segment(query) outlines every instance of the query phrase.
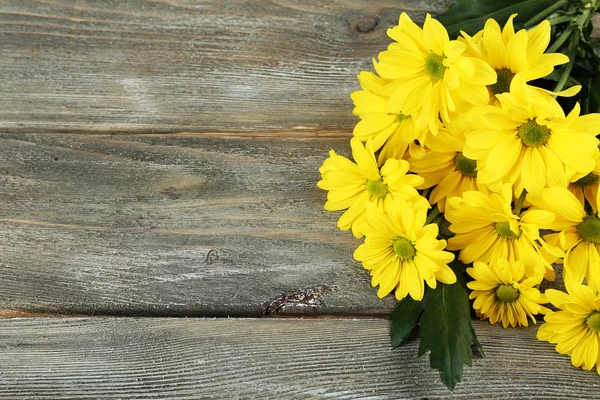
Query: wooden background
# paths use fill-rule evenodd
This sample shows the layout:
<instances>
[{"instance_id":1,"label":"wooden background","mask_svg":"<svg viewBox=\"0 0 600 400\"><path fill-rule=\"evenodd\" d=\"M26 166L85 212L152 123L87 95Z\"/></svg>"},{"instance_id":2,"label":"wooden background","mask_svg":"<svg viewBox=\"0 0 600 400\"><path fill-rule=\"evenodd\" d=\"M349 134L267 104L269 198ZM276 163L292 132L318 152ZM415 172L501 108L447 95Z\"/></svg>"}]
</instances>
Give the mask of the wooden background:
<instances>
[{"instance_id":1,"label":"wooden background","mask_svg":"<svg viewBox=\"0 0 600 400\"><path fill-rule=\"evenodd\" d=\"M346 155L353 124L349 94L358 89L356 73L371 68L371 58L388 45L385 32L405 10L420 24L427 13L441 13L450 1L402 0L293 0L130 0L4 0L0 2L0 317L0 386L1 398L204 398L447 398L450 394L428 368L427 359L416 359L416 343L391 352L384 318L394 306L393 298L377 299L367 272L351 257L359 242L334 227L338 214L323 212L325 193L316 188L319 167L331 147ZM507 331L483 322L475 326L488 355L468 370L452 396L465 398L556 397L595 398L600 385L597 373L573 369L568 359L555 353L551 345L534 340L536 328ZM247 317L243 319L176 319L172 317ZM312 316L307 319L272 319L268 317Z\"/></svg>"}]
</instances>

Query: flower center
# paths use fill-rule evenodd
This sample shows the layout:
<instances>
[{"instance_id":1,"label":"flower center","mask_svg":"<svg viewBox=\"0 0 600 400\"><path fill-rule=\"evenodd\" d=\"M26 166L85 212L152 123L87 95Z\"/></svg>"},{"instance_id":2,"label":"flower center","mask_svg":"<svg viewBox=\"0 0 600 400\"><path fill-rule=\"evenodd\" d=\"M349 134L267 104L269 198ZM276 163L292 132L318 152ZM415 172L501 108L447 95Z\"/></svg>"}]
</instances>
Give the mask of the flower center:
<instances>
[{"instance_id":1,"label":"flower center","mask_svg":"<svg viewBox=\"0 0 600 400\"><path fill-rule=\"evenodd\" d=\"M599 176L591 172L590 173L583 177L572 183L573 185L579 187L583 187L581 188L588 186L598 183L599 179Z\"/></svg>"},{"instance_id":2,"label":"flower center","mask_svg":"<svg viewBox=\"0 0 600 400\"><path fill-rule=\"evenodd\" d=\"M595 217L588 217L578 224L576 228L577 232L582 239L587 242L591 242L596 244L600 244L600 220Z\"/></svg>"},{"instance_id":3,"label":"flower center","mask_svg":"<svg viewBox=\"0 0 600 400\"><path fill-rule=\"evenodd\" d=\"M426 72L434 82L441 80L444 76L446 68L443 64L445 57L434 53L431 53L425 60L425 70Z\"/></svg>"},{"instance_id":4,"label":"flower center","mask_svg":"<svg viewBox=\"0 0 600 400\"><path fill-rule=\"evenodd\" d=\"M499 236L500 236L506 239L512 240L516 239L520 236L516 234L510 229L510 225L508 221L504 222L499 222L495 223L495 229Z\"/></svg>"},{"instance_id":5,"label":"flower center","mask_svg":"<svg viewBox=\"0 0 600 400\"><path fill-rule=\"evenodd\" d=\"M466 176L473 177L477 177L476 165L476 161L470 159L466 157L460 152L458 152L454 159L457 170L461 173Z\"/></svg>"},{"instance_id":6,"label":"flower center","mask_svg":"<svg viewBox=\"0 0 600 400\"><path fill-rule=\"evenodd\" d=\"M502 302L509 303L516 301L519 297L519 291L511 285L507 284L502 284L497 287L496 292L496 298Z\"/></svg>"},{"instance_id":7,"label":"flower center","mask_svg":"<svg viewBox=\"0 0 600 400\"><path fill-rule=\"evenodd\" d=\"M551 134L550 129L545 126L539 125L535 120L531 120L526 123L519 126L518 130L518 134L525 145L533 147L538 147L542 145L546 144Z\"/></svg>"},{"instance_id":8,"label":"flower center","mask_svg":"<svg viewBox=\"0 0 600 400\"><path fill-rule=\"evenodd\" d=\"M505 68L496 70L495 71L497 74L497 82L489 87L493 94L499 94L509 92L512 80L515 75L511 70Z\"/></svg>"},{"instance_id":9,"label":"flower center","mask_svg":"<svg viewBox=\"0 0 600 400\"><path fill-rule=\"evenodd\" d=\"M586 319L586 323L588 327L592 330L596 332L600 332L600 312L596 311L593 312L593 313L589 315Z\"/></svg>"},{"instance_id":10,"label":"flower center","mask_svg":"<svg viewBox=\"0 0 600 400\"><path fill-rule=\"evenodd\" d=\"M409 118L409 117L401 113L399 114L397 114L396 117L399 123L401 123L405 120Z\"/></svg>"},{"instance_id":11,"label":"flower center","mask_svg":"<svg viewBox=\"0 0 600 400\"><path fill-rule=\"evenodd\" d=\"M366 184L366 188L368 193L372 196L379 198L385 198L389 190L388 191L388 186L381 181L383 180L372 180L368 179Z\"/></svg>"},{"instance_id":12,"label":"flower center","mask_svg":"<svg viewBox=\"0 0 600 400\"><path fill-rule=\"evenodd\" d=\"M400 237L395 241L393 245L393 249L396 254L400 259L405 260L409 260L414 257L416 252L414 247L412 243L406 238Z\"/></svg>"}]
</instances>

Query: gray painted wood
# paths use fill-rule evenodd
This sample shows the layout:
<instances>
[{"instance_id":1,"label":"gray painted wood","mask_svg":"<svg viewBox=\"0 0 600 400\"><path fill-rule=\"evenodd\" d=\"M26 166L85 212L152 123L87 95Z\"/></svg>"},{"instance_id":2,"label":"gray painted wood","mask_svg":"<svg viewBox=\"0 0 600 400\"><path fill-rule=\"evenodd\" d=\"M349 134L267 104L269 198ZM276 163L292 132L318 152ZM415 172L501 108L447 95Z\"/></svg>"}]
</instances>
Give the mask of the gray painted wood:
<instances>
[{"instance_id":1,"label":"gray painted wood","mask_svg":"<svg viewBox=\"0 0 600 400\"><path fill-rule=\"evenodd\" d=\"M319 178L318 169L330 148L348 153L348 139L215 138L162 135L141 135L121 136L12 133L0 136L0 309L54 313L172 316L257 316L264 314L378 314L390 312L394 299L378 300L367 272L351 255L360 242L348 232L340 232L335 225L340 213L328 213L322 209L327 194L315 186Z\"/></svg>"},{"instance_id":2,"label":"gray painted wood","mask_svg":"<svg viewBox=\"0 0 600 400\"><path fill-rule=\"evenodd\" d=\"M2 0L0 4L0 129L13 131L122 132L245 132L282 131L288 133L350 130L357 121L351 114L350 92L359 89L356 75L362 70L372 70L371 60L391 42L384 31L396 24L400 13L405 10L420 24L428 12L435 14L443 11L452 0L342 0L338 1L318 0L211 0L60 0Z\"/></svg>"},{"instance_id":3,"label":"gray painted wood","mask_svg":"<svg viewBox=\"0 0 600 400\"><path fill-rule=\"evenodd\" d=\"M10 399L172 398L181 399L215 398L314 399L330 398L335 399L439 399L452 398L475 399L509 398L548 399L553 398L598 399L600 380L596 372L575 369L568 358L555 352L552 345L535 340L536 328L507 330L484 322L474 323L486 354L485 358L474 359L473 368L465 367L464 379L451 393L440 383L438 373L429 368L428 357L416 358L418 341L414 340L396 350L390 349L386 320L336 320L332 319L304 320L280 319L262 320L132 319L128 318L68 319L0 319L0 397Z\"/></svg>"},{"instance_id":4,"label":"gray painted wood","mask_svg":"<svg viewBox=\"0 0 600 400\"><path fill-rule=\"evenodd\" d=\"M423 21L426 13L438 13L452 0L396 0L392 1L346 0L341 1L313 0L234 0L230 1L190 0L104 1L82 0L2 0L0 6L0 128L18 131L127 132L201 132L285 130L294 131L349 130L357 121L351 114L350 92L359 89L356 76L361 70L372 69L371 59L390 42L385 29L396 24L401 11L407 11L418 21Z\"/></svg>"}]
</instances>

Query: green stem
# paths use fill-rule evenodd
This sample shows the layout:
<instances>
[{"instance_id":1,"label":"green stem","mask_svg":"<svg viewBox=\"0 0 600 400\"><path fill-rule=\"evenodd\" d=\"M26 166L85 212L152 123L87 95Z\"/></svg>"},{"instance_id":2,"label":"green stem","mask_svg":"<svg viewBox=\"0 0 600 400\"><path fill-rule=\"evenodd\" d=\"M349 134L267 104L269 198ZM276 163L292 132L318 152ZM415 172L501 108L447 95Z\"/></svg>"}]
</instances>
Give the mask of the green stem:
<instances>
[{"instance_id":1,"label":"green stem","mask_svg":"<svg viewBox=\"0 0 600 400\"><path fill-rule=\"evenodd\" d=\"M422 193L422 197L427 198L428 195L432 188L429 188L425 189Z\"/></svg>"},{"instance_id":2,"label":"green stem","mask_svg":"<svg viewBox=\"0 0 600 400\"><path fill-rule=\"evenodd\" d=\"M569 25L561 34L546 51L546 53L552 53L559 49L569 37L574 30L576 28L572 25Z\"/></svg>"},{"instance_id":3,"label":"green stem","mask_svg":"<svg viewBox=\"0 0 600 400\"><path fill-rule=\"evenodd\" d=\"M572 20L572 16L568 15L561 15L563 16L559 16L552 18L548 19L550 25L557 25L562 23L567 22Z\"/></svg>"},{"instance_id":4,"label":"green stem","mask_svg":"<svg viewBox=\"0 0 600 400\"><path fill-rule=\"evenodd\" d=\"M524 188L520 196L516 202L515 204L514 213L518 216L520 212L527 194L527 192Z\"/></svg>"},{"instance_id":5,"label":"green stem","mask_svg":"<svg viewBox=\"0 0 600 400\"><path fill-rule=\"evenodd\" d=\"M567 55L569 58L569 63L564 66L561 75L560 79L553 91L558 92L563 89L567 82L574 65L576 59L579 41L580 35L578 31L572 38L567 51Z\"/></svg>"},{"instance_id":6,"label":"green stem","mask_svg":"<svg viewBox=\"0 0 600 400\"><path fill-rule=\"evenodd\" d=\"M576 23L581 30L589 23L593 15L594 10L595 12L596 4L595 6L596 1L593 1L595 2L588 4L591 6L582 11L581 16L577 19Z\"/></svg>"},{"instance_id":7,"label":"green stem","mask_svg":"<svg viewBox=\"0 0 600 400\"><path fill-rule=\"evenodd\" d=\"M546 17L562 7L567 4L569 0L560 0L551 6L543 10L534 16L524 23L524 28L528 29L537 23L541 21Z\"/></svg>"},{"instance_id":8,"label":"green stem","mask_svg":"<svg viewBox=\"0 0 600 400\"><path fill-rule=\"evenodd\" d=\"M436 204L429 215L428 215L426 219L425 224L426 225L430 224L433 220L434 218L440 214L440 212Z\"/></svg>"}]
</instances>

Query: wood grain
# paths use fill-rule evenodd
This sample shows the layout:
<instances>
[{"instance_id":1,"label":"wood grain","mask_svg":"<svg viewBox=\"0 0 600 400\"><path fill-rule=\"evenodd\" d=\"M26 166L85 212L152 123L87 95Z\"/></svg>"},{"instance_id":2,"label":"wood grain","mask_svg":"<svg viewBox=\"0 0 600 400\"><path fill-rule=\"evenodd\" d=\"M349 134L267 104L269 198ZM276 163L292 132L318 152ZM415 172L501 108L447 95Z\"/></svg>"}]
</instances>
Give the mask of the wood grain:
<instances>
[{"instance_id":1,"label":"wood grain","mask_svg":"<svg viewBox=\"0 0 600 400\"><path fill-rule=\"evenodd\" d=\"M595 371L585 371L573 368L568 358L555 352L552 345L535 340L536 328L506 330L480 321L475 326L486 354L485 358L474 359L473 368L465 367L464 379L451 393L440 383L438 373L430 369L428 358L416 358L418 342L414 340L396 350L390 349L387 320L237 320L233 319L197 320L107 318L85 319L38 319L0 319L0 397L10 399L172 398L176 399L224 398L300 399L325 398L342 399L455 398L472 399L527 398L550 399L554 398L597 399L600 381Z\"/></svg>"},{"instance_id":2,"label":"wood grain","mask_svg":"<svg viewBox=\"0 0 600 400\"><path fill-rule=\"evenodd\" d=\"M341 1L249 0L214 1L206 0L105 0L2 0L0 6L0 129L13 131L126 132L226 132L284 130L288 133L325 130L349 130L357 121L352 115L349 94L359 88L356 77L361 70L372 68L371 59L389 43L385 30L396 24L401 11L409 11L416 21L423 21L427 12L438 13L452 0L345 0Z\"/></svg>"},{"instance_id":3,"label":"wood grain","mask_svg":"<svg viewBox=\"0 0 600 400\"><path fill-rule=\"evenodd\" d=\"M422 22L426 13L440 13L453 0L343 0L339 1L251 0L212 1L208 0L105 0L3 0L0 4L0 126L4 131L65 132L254 132L277 131L292 134L327 131L349 131L357 121L351 114L350 92L359 89L356 77L359 71L372 69L371 59L387 46L389 39L385 34L387 28L396 24L400 13L407 10L416 22Z\"/></svg>"},{"instance_id":4,"label":"wood grain","mask_svg":"<svg viewBox=\"0 0 600 400\"><path fill-rule=\"evenodd\" d=\"M151 135L118 136L14 133L0 136L0 309L30 312L107 315L190 316L249 316L289 314L387 314L395 302L391 299L379 300L371 287L368 272L352 259L353 250L361 243L348 232L340 232L335 226L339 214L323 211L326 193L316 187L319 167L331 147L343 153L349 152L347 139L320 139L224 138Z\"/></svg>"}]
</instances>

